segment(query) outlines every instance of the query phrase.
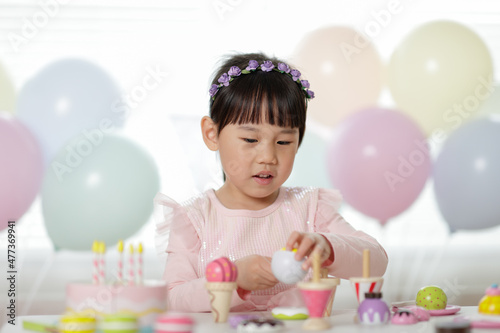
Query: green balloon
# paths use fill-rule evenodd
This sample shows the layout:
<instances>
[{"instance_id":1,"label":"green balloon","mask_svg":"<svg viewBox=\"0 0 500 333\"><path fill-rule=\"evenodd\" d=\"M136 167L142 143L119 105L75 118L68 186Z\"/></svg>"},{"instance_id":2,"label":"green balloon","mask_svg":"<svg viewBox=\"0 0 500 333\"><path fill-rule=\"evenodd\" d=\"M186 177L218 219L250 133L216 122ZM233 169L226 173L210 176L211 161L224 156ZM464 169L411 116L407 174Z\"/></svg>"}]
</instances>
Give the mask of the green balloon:
<instances>
[{"instance_id":1,"label":"green balloon","mask_svg":"<svg viewBox=\"0 0 500 333\"><path fill-rule=\"evenodd\" d=\"M151 156L134 143L122 137L106 134L96 129L75 137L60 150L49 166L44 177L41 196L44 221L49 235L56 248L76 250L90 250L94 240L103 241L109 246L136 233L147 221L153 210L153 199L159 189L159 174L155 163Z\"/></svg>"}]
</instances>

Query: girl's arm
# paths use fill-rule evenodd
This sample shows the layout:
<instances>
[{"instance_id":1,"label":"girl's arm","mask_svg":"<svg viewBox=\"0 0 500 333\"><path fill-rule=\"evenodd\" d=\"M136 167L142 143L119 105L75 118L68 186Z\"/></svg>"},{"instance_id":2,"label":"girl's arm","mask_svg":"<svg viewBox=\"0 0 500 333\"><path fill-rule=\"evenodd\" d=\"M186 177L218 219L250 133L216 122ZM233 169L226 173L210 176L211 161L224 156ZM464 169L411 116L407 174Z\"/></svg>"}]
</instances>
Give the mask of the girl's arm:
<instances>
[{"instance_id":1,"label":"girl's arm","mask_svg":"<svg viewBox=\"0 0 500 333\"><path fill-rule=\"evenodd\" d=\"M373 276L381 276L385 273L388 262L388 258L386 253L382 246L372 237L362 231L356 230L348 223L344 219L338 212L342 199L341 195L338 191L325 189L320 189L319 194L315 222L315 231L325 237L331 244L333 251L333 263L328 266L329 274L346 279L357 276L362 276L362 255L364 249L370 249L371 272Z\"/></svg>"}]
</instances>

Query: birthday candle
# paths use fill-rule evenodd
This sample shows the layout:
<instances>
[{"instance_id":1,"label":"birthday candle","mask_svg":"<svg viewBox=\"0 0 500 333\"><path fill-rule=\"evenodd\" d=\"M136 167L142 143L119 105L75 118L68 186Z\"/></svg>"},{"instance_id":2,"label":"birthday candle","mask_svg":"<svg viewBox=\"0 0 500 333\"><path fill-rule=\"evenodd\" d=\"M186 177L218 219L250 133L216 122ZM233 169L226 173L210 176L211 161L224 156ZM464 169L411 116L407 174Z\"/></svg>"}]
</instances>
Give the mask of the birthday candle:
<instances>
[{"instance_id":1,"label":"birthday candle","mask_svg":"<svg viewBox=\"0 0 500 333\"><path fill-rule=\"evenodd\" d=\"M138 253L138 267L137 271L138 279L138 284L142 284L143 280L143 270L142 272L143 267L143 263L142 254L143 250L142 243L139 243L137 251Z\"/></svg>"},{"instance_id":2,"label":"birthday candle","mask_svg":"<svg viewBox=\"0 0 500 333\"><path fill-rule=\"evenodd\" d=\"M123 253L124 245L122 240L120 240L118 244L118 248L117 248L119 253L118 266L118 281L121 285L123 282Z\"/></svg>"},{"instance_id":3,"label":"birthday candle","mask_svg":"<svg viewBox=\"0 0 500 333\"><path fill-rule=\"evenodd\" d=\"M103 284L105 284L105 255L106 247L104 242L100 242L99 244L100 260L100 267L99 282Z\"/></svg>"},{"instance_id":4,"label":"birthday candle","mask_svg":"<svg viewBox=\"0 0 500 333\"><path fill-rule=\"evenodd\" d=\"M92 245L92 252L94 253L93 260L93 273L92 278L93 276L93 284L99 284L99 265L98 256L99 256L98 252L99 248L99 244L97 240L94 240L93 244Z\"/></svg>"},{"instance_id":5,"label":"birthday candle","mask_svg":"<svg viewBox=\"0 0 500 333\"><path fill-rule=\"evenodd\" d=\"M130 244L129 251L130 256L129 257L129 284L132 285L134 284L134 278L135 280L134 273L134 248L132 244Z\"/></svg>"}]
</instances>

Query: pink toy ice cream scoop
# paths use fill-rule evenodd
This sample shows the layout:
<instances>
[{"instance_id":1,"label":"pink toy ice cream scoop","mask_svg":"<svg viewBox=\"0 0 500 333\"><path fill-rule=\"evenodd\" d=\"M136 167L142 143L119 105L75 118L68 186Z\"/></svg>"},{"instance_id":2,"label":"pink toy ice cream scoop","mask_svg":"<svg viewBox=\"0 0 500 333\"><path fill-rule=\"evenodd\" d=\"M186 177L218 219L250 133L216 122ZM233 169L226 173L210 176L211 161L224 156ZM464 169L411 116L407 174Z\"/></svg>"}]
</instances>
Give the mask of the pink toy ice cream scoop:
<instances>
[{"instance_id":1,"label":"pink toy ice cream scoop","mask_svg":"<svg viewBox=\"0 0 500 333\"><path fill-rule=\"evenodd\" d=\"M237 278L237 269L235 264L225 257L221 257L209 263L206 268L206 276L207 282L205 286L210 296L210 301L211 309L215 322L222 323L227 321L230 308L233 291L237 289L237 283L235 282Z\"/></svg>"},{"instance_id":2,"label":"pink toy ice cream scoop","mask_svg":"<svg viewBox=\"0 0 500 333\"><path fill-rule=\"evenodd\" d=\"M237 278L237 269L235 264L225 257L221 257L209 263L206 268L206 277L207 281L212 282L235 282Z\"/></svg>"}]
</instances>

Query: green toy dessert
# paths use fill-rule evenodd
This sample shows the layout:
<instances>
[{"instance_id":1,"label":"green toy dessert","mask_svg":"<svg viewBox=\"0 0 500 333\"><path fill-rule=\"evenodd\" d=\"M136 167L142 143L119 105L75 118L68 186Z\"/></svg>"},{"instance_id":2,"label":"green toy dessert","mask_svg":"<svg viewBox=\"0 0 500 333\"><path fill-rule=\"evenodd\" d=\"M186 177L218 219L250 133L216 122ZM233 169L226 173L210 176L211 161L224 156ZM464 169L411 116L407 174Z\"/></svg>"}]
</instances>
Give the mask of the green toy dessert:
<instances>
[{"instance_id":1,"label":"green toy dessert","mask_svg":"<svg viewBox=\"0 0 500 333\"><path fill-rule=\"evenodd\" d=\"M441 310L446 308L447 304L447 297L445 293L442 289L437 286L426 286L428 287L421 288L418 292L416 298L416 305L426 309L427 310Z\"/></svg>"}]
</instances>

